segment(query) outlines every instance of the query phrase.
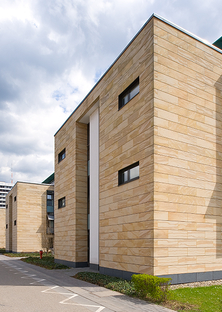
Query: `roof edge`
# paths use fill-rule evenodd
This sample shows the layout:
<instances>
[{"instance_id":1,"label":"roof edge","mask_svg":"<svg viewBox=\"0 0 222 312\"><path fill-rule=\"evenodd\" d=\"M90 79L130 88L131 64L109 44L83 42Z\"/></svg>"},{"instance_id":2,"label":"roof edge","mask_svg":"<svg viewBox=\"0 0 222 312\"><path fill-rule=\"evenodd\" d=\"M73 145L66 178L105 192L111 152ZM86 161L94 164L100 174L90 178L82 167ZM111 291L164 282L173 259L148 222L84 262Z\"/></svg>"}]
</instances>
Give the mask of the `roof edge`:
<instances>
[{"instance_id":1,"label":"roof edge","mask_svg":"<svg viewBox=\"0 0 222 312\"><path fill-rule=\"evenodd\" d=\"M6 194L9 194L13 189L16 185L20 183L25 184L39 185L46 186L53 186L54 188L54 185L53 184L39 183L35 182L31 182L17 181L13 186L9 192Z\"/></svg>"},{"instance_id":2,"label":"roof edge","mask_svg":"<svg viewBox=\"0 0 222 312\"><path fill-rule=\"evenodd\" d=\"M179 30L193 38L206 45L213 49L222 54L222 50L212 44L206 40L194 34L179 26L178 25L171 22L162 17L155 13L154 12L153 16L164 22L169 25Z\"/></svg>"},{"instance_id":3,"label":"roof edge","mask_svg":"<svg viewBox=\"0 0 222 312\"><path fill-rule=\"evenodd\" d=\"M54 136L56 136L56 135L71 117L85 100L89 95L95 88L107 73L122 55L135 39L150 21L153 17L154 17L177 29L188 35L193 38L206 45L213 49L222 54L222 50L218 48L206 40L203 39L199 37L179 26L178 25L171 22L166 19L155 13L153 13L148 19L134 36L123 50L114 61L108 68L96 83L83 99L80 103L69 116L65 121L59 128L55 133Z\"/></svg>"},{"instance_id":4,"label":"roof edge","mask_svg":"<svg viewBox=\"0 0 222 312\"><path fill-rule=\"evenodd\" d=\"M114 61L108 68L96 83L80 103L74 110L61 126L56 132L54 135L55 136L65 124L71 117L79 107L85 100L89 95L95 88L107 73L117 61L122 55L126 50L139 34L145 27L155 15L154 12L150 17L143 25L130 41L127 45Z\"/></svg>"}]
</instances>

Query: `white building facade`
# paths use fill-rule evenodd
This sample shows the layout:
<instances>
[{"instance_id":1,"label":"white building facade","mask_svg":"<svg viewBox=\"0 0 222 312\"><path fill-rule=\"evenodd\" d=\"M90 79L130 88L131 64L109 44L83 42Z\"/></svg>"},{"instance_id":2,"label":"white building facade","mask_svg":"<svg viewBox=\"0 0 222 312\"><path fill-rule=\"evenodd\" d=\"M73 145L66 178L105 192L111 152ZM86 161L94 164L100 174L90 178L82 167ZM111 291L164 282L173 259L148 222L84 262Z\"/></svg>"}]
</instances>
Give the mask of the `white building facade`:
<instances>
[{"instance_id":1,"label":"white building facade","mask_svg":"<svg viewBox=\"0 0 222 312\"><path fill-rule=\"evenodd\" d=\"M6 223L5 219L6 211L6 196L8 192L12 189L13 184L4 182L0 182L0 248L5 248L6 236L5 237L6 229Z\"/></svg>"}]
</instances>

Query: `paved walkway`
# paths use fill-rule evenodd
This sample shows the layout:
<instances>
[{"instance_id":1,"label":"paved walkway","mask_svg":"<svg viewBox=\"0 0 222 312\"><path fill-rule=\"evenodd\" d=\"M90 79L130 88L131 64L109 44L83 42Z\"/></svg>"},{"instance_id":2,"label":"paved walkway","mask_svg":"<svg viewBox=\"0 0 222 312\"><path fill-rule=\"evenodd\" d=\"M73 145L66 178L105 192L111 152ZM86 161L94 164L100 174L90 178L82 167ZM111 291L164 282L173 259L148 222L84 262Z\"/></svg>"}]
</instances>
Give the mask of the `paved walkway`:
<instances>
[{"instance_id":1,"label":"paved walkway","mask_svg":"<svg viewBox=\"0 0 222 312\"><path fill-rule=\"evenodd\" d=\"M8 267L8 266L22 273L23 275L32 280L29 284L32 285L36 284L45 286L42 292L59 296L64 295L64 300L58 302L61 304L72 305L73 309L81 306L81 311L85 307L84 311L101 312L146 312L172 312L172 310L134 298L132 298L114 291L76 279L72 277L79 271L93 271L88 268L73 268L65 270L49 270L25 263L16 258L11 258L1 255L0 258L1 263Z\"/></svg>"}]
</instances>

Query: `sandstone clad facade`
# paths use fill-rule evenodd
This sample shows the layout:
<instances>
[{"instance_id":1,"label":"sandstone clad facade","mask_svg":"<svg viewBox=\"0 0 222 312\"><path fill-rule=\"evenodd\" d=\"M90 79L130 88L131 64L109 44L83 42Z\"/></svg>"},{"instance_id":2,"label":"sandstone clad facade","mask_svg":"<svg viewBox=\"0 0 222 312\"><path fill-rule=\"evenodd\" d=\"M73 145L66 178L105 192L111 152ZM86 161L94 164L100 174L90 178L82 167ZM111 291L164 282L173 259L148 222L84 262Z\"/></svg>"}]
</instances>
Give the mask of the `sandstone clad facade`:
<instances>
[{"instance_id":1,"label":"sandstone clad facade","mask_svg":"<svg viewBox=\"0 0 222 312\"><path fill-rule=\"evenodd\" d=\"M198 280L222 278L222 212L221 208L222 196L221 122L222 102L222 51L189 34L155 15L144 26L55 135L55 260L75 266L83 266L90 265L104 273L129 278L132 273L144 273L162 276L171 276L174 283ZM130 175L136 172L131 180Z\"/></svg>"},{"instance_id":2,"label":"sandstone clad facade","mask_svg":"<svg viewBox=\"0 0 222 312\"><path fill-rule=\"evenodd\" d=\"M54 187L53 185L17 182L10 192L6 195L6 203L7 207L6 212L6 250L14 252L34 252L48 247L48 238L46 229L47 225L47 191L53 191Z\"/></svg>"},{"instance_id":3,"label":"sandstone clad facade","mask_svg":"<svg viewBox=\"0 0 222 312\"><path fill-rule=\"evenodd\" d=\"M5 215L5 207L4 209L0 209L0 248L5 248L5 242L6 238L5 233L6 229L5 220L6 213Z\"/></svg>"}]
</instances>

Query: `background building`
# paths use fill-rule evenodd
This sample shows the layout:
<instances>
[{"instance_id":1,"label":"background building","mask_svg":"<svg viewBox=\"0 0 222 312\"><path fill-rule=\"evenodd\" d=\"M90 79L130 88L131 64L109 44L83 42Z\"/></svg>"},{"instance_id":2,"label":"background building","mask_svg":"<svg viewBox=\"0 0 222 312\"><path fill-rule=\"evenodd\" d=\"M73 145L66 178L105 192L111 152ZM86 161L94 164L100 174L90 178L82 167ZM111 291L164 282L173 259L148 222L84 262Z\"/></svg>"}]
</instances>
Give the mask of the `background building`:
<instances>
[{"instance_id":1,"label":"background building","mask_svg":"<svg viewBox=\"0 0 222 312\"><path fill-rule=\"evenodd\" d=\"M221 207L222 195L222 138L221 125L222 115L222 54L221 50L154 14L137 34L55 135L55 261L78 267L89 265L98 269L103 273L128 278L134 273L145 273L155 275L172 277L174 283L222 278L222 212Z\"/></svg>"},{"instance_id":2,"label":"background building","mask_svg":"<svg viewBox=\"0 0 222 312\"><path fill-rule=\"evenodd\" d=\"M6 250L14 252L31 252L38 251L42 249L51 249L53 246L54 222L54 186L49 184L44 184L17 182L8 194L6 198Z\"/></svg>"},{"instance_id":3,"label":"background building","mask_svg":"<svg viewBox=\"0 0 222 312\"><path fill-rule=\"evenodd\" d=\"M5 215L6 201L6 197L7 193L11 190L12 186L12 184L10 183L0 182L0 248L5 248L5 241L6 237L5 234L6 230L5 225Z\"/></svg>"}]
</instances>

